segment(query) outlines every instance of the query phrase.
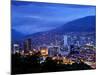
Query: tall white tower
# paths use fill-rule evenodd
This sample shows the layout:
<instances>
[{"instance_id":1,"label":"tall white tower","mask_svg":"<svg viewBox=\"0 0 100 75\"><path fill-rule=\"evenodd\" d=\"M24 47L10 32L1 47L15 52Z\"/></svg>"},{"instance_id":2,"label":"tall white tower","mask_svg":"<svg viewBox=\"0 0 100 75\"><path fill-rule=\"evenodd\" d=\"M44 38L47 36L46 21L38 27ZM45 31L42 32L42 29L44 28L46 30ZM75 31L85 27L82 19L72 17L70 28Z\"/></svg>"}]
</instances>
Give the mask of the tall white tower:
<instances>
[{"instance_id":1,"label":"tall white tower","mask_svg":"<svg viewBox=\"0 0 100 75\"><path fill-rule=\"evenodd\" d=\"M19 44L13 44L13 53L16 54L14 53L19 52Z\"/></svg>"},{"instance_id":2,"label":"tall white tower","mask_svg":"<svg viewBox=\"0 0 100 75\"><path fill-rule=\"evenodd\" d=\"M68 46L68 36L66 35L64 35L64 46Z\"/></svg>"},{"instance_id":3,"label":"tall white tower","mask_svg":"<svg viewBox=\"0 0 100 75\"><path fill-rule=\"evenodd\" d=\"M64 35L63 37L64 43L64 47L65 51L61 54L68 55L70 52L70 47L68 43L68 35Z\"/></svg>"}]
</instances>

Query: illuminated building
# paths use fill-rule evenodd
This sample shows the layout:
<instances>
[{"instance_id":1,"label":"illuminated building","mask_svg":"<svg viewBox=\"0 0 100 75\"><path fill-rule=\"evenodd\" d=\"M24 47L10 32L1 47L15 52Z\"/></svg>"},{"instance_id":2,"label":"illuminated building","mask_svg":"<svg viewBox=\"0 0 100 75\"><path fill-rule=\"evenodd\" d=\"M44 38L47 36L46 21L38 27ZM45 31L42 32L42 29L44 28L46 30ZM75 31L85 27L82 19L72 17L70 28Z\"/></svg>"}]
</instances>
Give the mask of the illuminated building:
<instances>
[{"instance_id":1,"label":"illuminated building","mask_svg":"<svg viewBox=\"0 0 100 75\"><path fill-rule=\"evenodd\" d=\"M20 53L23 57L24 55L24 51L23 49Z\"/></svg>"},{"instance_id":2,"label":"illuminated building","mask_svg":"<svg viewBox=\"0 0 100 75\"><path fill-rule=\"evenodd\" d=\"M64 46L68 46L68 36L66 35L64 35Z\"/></svg>"},{"instance_id":3,"label":"illuminated building","mask_svg":"<svg viewBox=\"0 0 100 75\"><path fill-rule=\"evenodd\" d=\"M19 44L13 44L13 51L14 55L16 52L19 53Z\"/></svg>"},{"instance_id":4,"label":"illuminated building","mask_svg":"<svg viewBox=\"0 0 100 75\"><path fill-rule=\"evenodd\" d=\"M29 55L33 55L34 53L34 52L30 50L29 53Z\"/></svg>"},{"instance_id":5,"label":"illuminated building","mask_svg":"<svg viewBox=\"0 0 100 75\"><path fill-rule=\"evenodd\" d=\"M46 47L40 47L40 50L41 56L48 56L48 48Z\"/></svg>"},{"instance_id":6,"label":"illuminated building","mask_svg":"<svg viewBox=\"0 0 100 75\"><path fill-rule=\"evenodd\" d=\"M63 47L60 48L60 54L63 56L65 56L69 54L70 52L70 47L68 43L68 37L69 36L65 35L63 37L64 42L63 40L64 44Z\"/></svg>"},{"instance_id":7,"label":"illuminated building","mask_svg":"<svg viewBox=\"0 0 100 75\"><path fill-rule=\"evenodd\" d=\"M81 42L77 41L77 46L80 47L80 43Z\"/></svg>"},{"instance_id":8,"label":"illuminated building","mask_svg":"<svg viewBox=\"0 0 100 75\"><path fill-rule=\"evenodd\" d=\"M69 59L65 57L63 57L63 64L73 64L74 62Z\"/></svg>"}]
</instances>

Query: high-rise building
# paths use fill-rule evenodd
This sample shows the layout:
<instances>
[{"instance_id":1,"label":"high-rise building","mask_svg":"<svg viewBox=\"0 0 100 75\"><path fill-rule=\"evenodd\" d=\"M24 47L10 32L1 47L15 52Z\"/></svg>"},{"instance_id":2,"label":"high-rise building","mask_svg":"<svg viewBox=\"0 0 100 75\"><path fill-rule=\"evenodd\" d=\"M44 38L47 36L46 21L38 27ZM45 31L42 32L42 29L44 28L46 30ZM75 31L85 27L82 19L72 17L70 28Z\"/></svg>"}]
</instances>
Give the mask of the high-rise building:
<instances>
[{"instance_id":1,"label":"high-rise building","mask_svg":"<svg viewBox=\"0 0 100 75\"><path fill-rule=\"evenodd\" d=\"M64 35L64 46L67 46L68 44L68 36L66 35Z\"/></svg>"},{"instance_id":2,"label":"high-rise building","mask_svg":"<svg viewBox=\"0 0 100 75\"><path fill-rule=\"evenodd\" d=\"M77 46L80 47L80 43L81 42L77 41Z\"/></svg>"},{"instance_id":3,"label":"high-rise building","mask_svg":"<svg viewBox=\"0 0 100 75\"><path fill-rule=\"evenodd\" d=\"M70 49L68 38L68 36L66 35L64 35L64 47L68 47L66 48Z\"/></svg>"},{"instance_id":4,"label":"high-rise building","mask_svg":"<svg viewBox=\"0 0 100 75\"><path fill-rule=\"evenodd\" d=\"M40 50L41 56L48 56L48 48L43 46L39 48L41 49Z\"/></svg>"},{"instance_id":5,"label":"high-rise building","mask_svg":"<svg viewBox=\"0 0 100 75\"><path fill-rule=\"evenodd\" d=\"M55 56L60 53L59 52L60 48L58 47L57 47L51 46L53 47L49 47L48 50L48 55L51 57Z\"/></svg>"},{"instance_id":6,"label":"high-rise building","mask_svg":"<svg viewBox=\"0 0 100 75\"><path fill-rule=\"evenodd\" d=\"M16 54L14 53L19 52L19 44L13 44L13 53Z\"/></svg>"},{"instance_id":7,"label":"high-rise building","mask_svg":"<svg viewBox=\"0 0 100 75\"><path fill-rule=\"evenodd\" d=\"M30 39L26 39L23 44L23 48L25 52L26 51L32 50L32 40Z\"/></svg>"},{"instance_id":8,"label":"high-rise building","mask_svg":"<svg viewBox=\"0 0 100 75\"><path fill-rule=\"evenodd\" d=\"M68 35L64 35L63 38L63 45L60 49L60 54L63 56L65 56L69 54L70 52L70 48L68 40Z\"/></svg>"}]
</instances>

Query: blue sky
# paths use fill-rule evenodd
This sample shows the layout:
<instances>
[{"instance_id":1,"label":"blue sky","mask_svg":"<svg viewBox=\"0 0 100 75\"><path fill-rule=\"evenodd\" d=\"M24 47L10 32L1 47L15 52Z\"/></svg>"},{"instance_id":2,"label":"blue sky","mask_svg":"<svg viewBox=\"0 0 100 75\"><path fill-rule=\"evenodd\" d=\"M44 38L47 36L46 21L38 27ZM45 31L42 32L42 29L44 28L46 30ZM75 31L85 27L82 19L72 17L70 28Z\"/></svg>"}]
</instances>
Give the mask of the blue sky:
<instances>
[{"instance_id":1,"label":"blue sky","mask_svg":"<svg viewBox=\"0 0 100 75\"><path fill-rule=\"evenodd\" d=\"M54 29L57 27L59 27L65 24L66 23L76 19L88 16L92 16L95 15L95 6L87 6L75 5L59 4L51 4L47 3L31 2L19 2L13 1L15 2L12 2L12 29L13 29L24 34L30 34L38 32L45 31L49 30Z\"/></svg>"}]
</instances>

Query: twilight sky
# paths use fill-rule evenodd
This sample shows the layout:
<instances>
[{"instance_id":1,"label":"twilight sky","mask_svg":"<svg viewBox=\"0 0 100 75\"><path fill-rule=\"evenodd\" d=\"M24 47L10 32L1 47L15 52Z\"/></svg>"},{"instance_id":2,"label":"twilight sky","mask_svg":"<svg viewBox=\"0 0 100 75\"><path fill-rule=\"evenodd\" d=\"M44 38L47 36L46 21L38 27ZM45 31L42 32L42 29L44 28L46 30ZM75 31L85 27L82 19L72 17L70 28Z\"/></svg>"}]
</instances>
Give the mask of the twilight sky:
<instances>
[{"instance_id":1,"label":"twilight sky","mask_svg":"<svg viewBox=\"0 0 100 75\"><path fill-rule=\"evenodd\" d=\"M13 1L12 4L12 11L10 12L12 12L11 16L12 14L11 20L12 18L12 29L16 30L17 31L27 35L28 34L30 34L38 32L45 31L53 29L57 27L59 27L65 24L66 23L76 19L88 16L92 16L95 15L95 6L85 6L77 5L57 4L44 3L34 2L23 2Z\"/></svg>"}]
</instances>

